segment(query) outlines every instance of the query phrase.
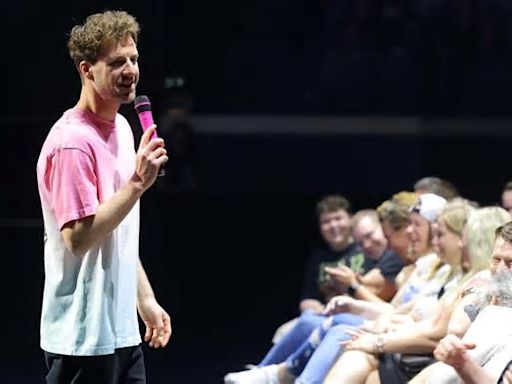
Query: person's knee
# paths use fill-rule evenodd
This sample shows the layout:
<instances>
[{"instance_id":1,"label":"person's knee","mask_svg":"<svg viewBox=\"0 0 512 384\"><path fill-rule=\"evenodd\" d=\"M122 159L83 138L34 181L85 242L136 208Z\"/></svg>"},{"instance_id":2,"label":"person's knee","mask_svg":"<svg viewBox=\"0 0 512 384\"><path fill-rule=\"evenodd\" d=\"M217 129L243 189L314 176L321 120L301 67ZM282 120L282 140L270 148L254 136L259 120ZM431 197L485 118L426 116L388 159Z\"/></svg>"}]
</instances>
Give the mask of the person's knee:
<instances>
[{"instance_id":1,"label":"person's knee","mask_svg":"<svg viewBox=\"0 0 512 384\"><path fill-rule=\"evenodd\" d=\"M300 316L298 321L296 325L296 327L303 329L308 329L312 330L322 323L325 319L325 317L310 313L305 313Z\"/></svg>"}]
</instances>

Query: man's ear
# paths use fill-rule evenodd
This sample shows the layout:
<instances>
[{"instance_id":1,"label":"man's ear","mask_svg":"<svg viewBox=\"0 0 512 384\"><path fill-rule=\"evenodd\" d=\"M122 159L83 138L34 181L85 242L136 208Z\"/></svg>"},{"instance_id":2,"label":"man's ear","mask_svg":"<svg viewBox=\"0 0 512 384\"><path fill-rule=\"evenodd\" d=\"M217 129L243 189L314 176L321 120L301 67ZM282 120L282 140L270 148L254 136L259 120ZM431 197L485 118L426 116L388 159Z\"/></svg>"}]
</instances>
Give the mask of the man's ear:
<instances>
[{"instance_id":1,"label":"man's ear","mask_svg":"<svg viewBox=\"0 0 512 384\"><path fill-rule=\"evenodd\" d=\"M94 75L93 71L92 66L89 62L85 61L81 61L78 66L79 71L82 77L89 80L94 80Z\"/></svg>"}]
</instances>

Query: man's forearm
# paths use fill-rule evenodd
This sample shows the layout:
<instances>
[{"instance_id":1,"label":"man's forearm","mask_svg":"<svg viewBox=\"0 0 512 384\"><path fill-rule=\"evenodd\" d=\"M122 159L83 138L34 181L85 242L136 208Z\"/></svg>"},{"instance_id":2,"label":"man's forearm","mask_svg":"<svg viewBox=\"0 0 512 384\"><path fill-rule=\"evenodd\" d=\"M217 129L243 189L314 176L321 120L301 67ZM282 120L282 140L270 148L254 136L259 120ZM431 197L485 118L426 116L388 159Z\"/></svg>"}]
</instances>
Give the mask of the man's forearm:
<instances>
[{"instance_id":1,"label":"man's forearm","mask_svg":"<svg viewBox=\"0 0 512 384\"><path fill-rule=\"evenodd\" d=\"M492 375L479 365L475 360L468 356L468 357L460 367L454 367L456 371L462 380L466 384L492 384L497 382L498 378L496 377L493 378Z\"/></svg>"},{"instance_id":2,"label":"man's forearm","mask_svg":"<svg viewBox=\"0 0 512 384\"><path fill-rule=\"evenodd\" d=\"M75 221L68 225L65 225L61 231L64 242L69 251L76 255L80 256L84 255L87 251L98 244L120 224L134 206L144 191L140 185L134 182L130 181L108 200L99 205L95 214L80 220Z\"/></svg>"},{"instance_id":3,"label":"man's forearm","mask_svg":"<svg viewBox=\"0 0 512 384\"><path fill-rule=\"evenodd\" d=\"M149 299L155 299L155 296L151 286L149 280L140 260L139 258L138 267L138 271L137 297L138 302Z\"/></svg>"}]
</instances>

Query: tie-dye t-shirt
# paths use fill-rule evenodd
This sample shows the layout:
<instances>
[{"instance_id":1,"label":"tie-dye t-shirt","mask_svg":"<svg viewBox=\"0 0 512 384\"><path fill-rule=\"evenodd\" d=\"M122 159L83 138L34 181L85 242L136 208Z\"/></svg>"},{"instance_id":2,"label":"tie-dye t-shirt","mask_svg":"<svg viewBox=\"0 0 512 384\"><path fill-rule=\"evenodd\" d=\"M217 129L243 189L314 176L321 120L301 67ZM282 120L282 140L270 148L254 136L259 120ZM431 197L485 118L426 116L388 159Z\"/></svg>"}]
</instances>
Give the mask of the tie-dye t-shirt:
<instances>
[{"instance_id":1,"label":"tie-dye t-shirt","mask_svg":"<svg viewBox=\"0 0 512 384\"><path fill-rule=\"evenodd\" d=\"M140 344L140 338L136 308L139 226L139 203L135 205L115 230L96 246L90 249L82 256L72 254L65 246L60 232L64 224L96 214L97 207L114 195L133 176L135 165L135 155L132 131L126 119L118 114L113 122L104 120L91 112L75 108L65 112L51 129L43 145L37 165L37 178L45 228L44 261L45 279L41 320L41 346L44 351L66 355L101 355L113 353L115 349Z\"/></svg>"}]
</instances>

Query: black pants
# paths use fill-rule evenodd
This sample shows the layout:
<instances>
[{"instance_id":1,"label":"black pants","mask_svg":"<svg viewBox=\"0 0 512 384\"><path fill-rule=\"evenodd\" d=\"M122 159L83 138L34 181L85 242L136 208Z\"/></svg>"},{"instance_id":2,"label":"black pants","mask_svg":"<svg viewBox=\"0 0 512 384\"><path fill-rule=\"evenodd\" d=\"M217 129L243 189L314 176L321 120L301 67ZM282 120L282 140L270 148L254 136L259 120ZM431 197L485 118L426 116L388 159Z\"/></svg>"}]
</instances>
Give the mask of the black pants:
<instances>
[{"instance_id":1,"label":"black pants","mask_svg":"<svg viewBox=\"0 0 512 384\"><path fill-rule=\"evenodd\" d=\"M114 354L97 356L73 356L61 355L45 352L46 365L49 371L46 377L46 384L126 384L146 384L144 359L140 346L135 346L120 349L116 349Z\"/></svg>"},{"instance_id":2,"label":"black pants","mask_svg":"<svg viewBox=\"0 0 512 384\"><path fill-rule=\"evenodd\" d=\"M388 353L378 354L379 362L379 369L378 367L380 382L383 384L406 384L423 369L436 362L432 354L408 354Z\"/></svg>"}]
</instances>

